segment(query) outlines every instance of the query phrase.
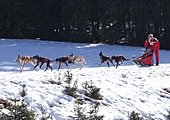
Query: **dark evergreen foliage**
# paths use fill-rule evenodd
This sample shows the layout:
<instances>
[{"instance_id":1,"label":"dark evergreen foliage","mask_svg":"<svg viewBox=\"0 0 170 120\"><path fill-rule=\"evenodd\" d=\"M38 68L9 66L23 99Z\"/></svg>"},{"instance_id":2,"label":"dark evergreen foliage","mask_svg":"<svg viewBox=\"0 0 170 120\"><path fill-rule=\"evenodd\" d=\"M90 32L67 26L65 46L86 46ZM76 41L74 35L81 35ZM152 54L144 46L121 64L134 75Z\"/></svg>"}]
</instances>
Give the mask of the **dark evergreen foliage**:
<instances>
[{"instance_id":1,"label":"dark evergreen foliage","mask_svg":"<svg viewBox=\"0 0 170 120\"><path fill-rule=\"evenodd\" d=\"M27 94L25 89L26 85L24 83L22 86L22 91L19 92L21 93L19 93L21 97L25 97Z\"/></svg>"},{"instance_id":2,"label":"dark evergreen foliage","mask_svg":"<svg viewBox=\"0 0 170 120\"><path fill-rule=\"evenodd\" d=\"M112 44L122 44L142 46L149 33L153 33L160 41L161 48L166 49L170 49L169 43L170 35L170 6L169 8L170 0L145 0L141 1L133 0L91 0L68 0L70 1L62 0L50 0L46 1L36 0L0 0L0 38L29 38L33 39L38 38L48 40L62 41L77 42L89 42L96 43L100 42Z\"/></svg>"},{"instance_id":3,"label":"dark evergreen foliage","mask_svg":"<svg viewBox=\"0 0 170 120\"><path fill-rule=\"evenodd\" d=\"M134 112L136 111L132 111L132 112L129 117L129 120L144 120L143 117L138 116L141 114Z\"/></svg>"},{"instance_id":4,"label":"dark evergreen foliage","mask_svg":"<svg viewBox=\"0 0 170 120\"><path fill-rule=\"evenodd\" d=\"M129 116L129 120L154 120L150 115L150 114L144 117L142 115L140 118L140 113L138 113L134 111L133 110Z\"/></svg>"},{"instance_id":5,"label":"dark evergreen foliage","mask_svg":"<svg viewBox=\"0 0 170 120\"><path fill-rule=\"evenodd\" d=\"M67 85L65 87L64 91L66 94L71 96L75 98L77 97L76 92L77 94L78 85L77 84L77 80L74 81L73 85L71 85L71 84L73 80L73 75L70 71L66 71L64 76L66 77L66 81L65 81Z\"/></svg>"},{"instance_id":6,"label":"dark evergreen foliage","mask_svg":"<svg viewBox=\"0 0 170 120\"><path fill-rule=\"evenodd\" d=\"M74 108L75 116L74 118L73 116L74 120L103 120L104 116L105 115L98 115L100 104L93 102L95 103L91 103L88 105L90 110L88 112L87 110L88 108L81 106L81 104L77 101L75 101L75 107Z\"/></svg>"},{"instance_id":7,"label":"dark evergreen foliage","mask_svg":"<svg viewBox=\"0 0 170 120\"><path fill-rule=\"evenodd\" d=\"M4 113L0 115L0 120L34 120L36 119L35 115L35 111L31 109L29 109L29 104L26 103L24 99L17 100L16 97L15 99L11 99L12 102L8 104L7 108L6 109L10 112L7 114Z\"/></svg>"},{"instance_id":8,"label":"dark evergreen foliage","mask_svg":"<svg viewBox=\"0 0 170 120\"><path fill-rule=\"evenodd\" d=\"M166 111L168 112L167 119L168 120L170 120L170 111Z\"/></svg>"},{"instance_id":9,"label":"dark evergreen foliage","mask_svg":"<svg viewBox=\"0 0 170 120\"><path fill-rule=\"evenodd\" d=\"M102 100L102 97L100 93L100 88L97 88L92 81L88 81L90 82L86 81L82 84L82 88L83 87L85 91L85 95L91 98L97 99L98 100Z\"/></svg>"}]
</instances>

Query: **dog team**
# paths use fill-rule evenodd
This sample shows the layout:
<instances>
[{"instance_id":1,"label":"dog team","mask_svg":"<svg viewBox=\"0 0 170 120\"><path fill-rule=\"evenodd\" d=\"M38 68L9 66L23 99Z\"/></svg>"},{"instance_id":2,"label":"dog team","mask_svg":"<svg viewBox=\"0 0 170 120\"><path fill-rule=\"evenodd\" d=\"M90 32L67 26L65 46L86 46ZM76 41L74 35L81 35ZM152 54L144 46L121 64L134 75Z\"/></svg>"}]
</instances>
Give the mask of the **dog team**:
<instances>
[{"instance_id":1,"label":"dog team","mask_svg":"<svg viewBox=\"0 0 170 120\"><path fill-rule=\"evenodd\" d=\"M39 65L40 63L40 68L39 66L40 70L42 66L45 62L46 64L45 72L48 68L48 66L51 70L52 72L52 66L51 68L50 63L55 62L57 63L55 64L59 64L58 69L58 70L60 69L62 64L65 64L67 67L68 69L68 62L69 64L71 63L75 66L76 63L79 64L80 68L81 71L82 68L84 63L86 64L85 58L82 56L74 56L73 53L68 56L64 56L64 57L57 58L54 60L50 60L50 59L45 57L41 57L37 55L33 56L24 56L18 55L18 57L16 61L16 62L21 64L19 64L20 70L20 72L22 72L24 67L28 62L32 64L33 66L34 64L34 69L36 69ZM105 62L107 62L107 66L110 67L109 64L110 61L114 67L115 65L113 63L114 60L116 63L116 68L120 65L120 61L122 65L123 63L123 62L128 60L130 59L127 59L123 56L122 55L116 56L112 56L111 58L108 56L104 56L101 51L99 54L99 55L101 62L102 65Z\"/></svg>"}]
</instances>

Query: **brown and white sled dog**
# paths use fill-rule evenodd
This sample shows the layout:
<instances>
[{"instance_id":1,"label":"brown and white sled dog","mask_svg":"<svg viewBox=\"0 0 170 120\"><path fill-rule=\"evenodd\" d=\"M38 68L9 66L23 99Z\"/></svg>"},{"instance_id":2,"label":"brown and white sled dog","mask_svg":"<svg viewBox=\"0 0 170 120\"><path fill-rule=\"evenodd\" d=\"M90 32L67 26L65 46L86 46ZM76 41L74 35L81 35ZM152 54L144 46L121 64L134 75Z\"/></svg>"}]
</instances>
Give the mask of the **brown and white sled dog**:
<instances>
[{"instance_id":1,"label":"brown and white sled dog","mask_svg":"<svg viewBox=\"0 0 170 120\"><path fill-rule=\"evenodd\" d=\"M69 59L68 63L73 63L73 64L75 68L75 63L77 63L80 67L80 71L83 67L84 62L86 64L87 64L84 57L82 56L74 56L73 53L69 55L70 59L69 57L70 61Z\"/></svg>"},{"instance_id":2,"label":"brown and white sled dog","mask_svg":"<svg viewBox=\"0 0 170 120\"><path fill-rule=\"evenodd\" d=\"M38 67L39 64L42 64L40 66L40 70L42 66L45 62L46 63L46 67L44 71L46 71L48 68L48 66L51 70L52 72L52 66L51 68L50 63L55 62L51 60L50 59L45 57L41 57L37 55L33 56L33 59L37 61L37 63L34 67L35 70L37 66Z\"/></svg>"},{"instance_id":3,"label":"brown and white sled dog","mask_svg":"<svg viewBox=\"0 0 170 120\"><path fill-rule=\"evenodd\" d=\"M60 69L62 64L65 64L67 67L68 69L68 62L70 61L70 57L66 56L64 57L56 58L55 60L57 65L59 63L58 71Z\"/></svg>"},{"instance_id":4,"label":"brown and white sled dog","mask_svg":"<svg viewBox=\"0 0 170 120\"><path fill-rule=\"evenodd\" d=\"M20 70L20 72L22 72L24 67L28 62L35 66L35 61L32 56L24 56L18 55L18 57L16 61L16 62L21 64L19 64Z\"/></svg>"},{"instance_id":5,"label":"brown and white sled dog","mask_svg":"<svg viewBox=\"0 0 170 120\"><path fill-rule=\"evenodd\" d=\"M122 65L123 63L123 62L128 60L130 59L126 59L123 55L118 55L120 56L112 56L111 59L112 63L114 60L116 63L116 68L121 64L119 63L120 61Z\"/></svg>"},{"instance_id":6,"label":"brown and white sled dog","mask_svg":"<svg viewBox=\"0 0 170 120\"><path fill-rule=\"evenodd\" d=\"M100 52L99 55L101 62L102 65L104 62L107 62L108 69L110 67L109 62L109 60L112 64L114 67L114 65L110 57L109 56L105 56L101 53L103 52ZM99 63L99 65L100 65L100 64Z\"/></svg>"}]
</instances>

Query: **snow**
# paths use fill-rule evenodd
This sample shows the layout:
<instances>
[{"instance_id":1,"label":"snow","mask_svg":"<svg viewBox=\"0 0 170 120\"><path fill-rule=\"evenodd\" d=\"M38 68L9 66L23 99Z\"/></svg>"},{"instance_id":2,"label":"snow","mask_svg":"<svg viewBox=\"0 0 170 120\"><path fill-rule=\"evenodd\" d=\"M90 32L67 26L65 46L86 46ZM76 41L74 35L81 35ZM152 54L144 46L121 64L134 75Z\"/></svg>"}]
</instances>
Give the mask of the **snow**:
<instances>
[{"instance_id":1,"label":"snow","mask_svg":"<svg viewBox=\"0 0 170 120\"><path fill-rule=\"evenodd\" d=\"M100 93L102 96L103 100L97 100L101 105L99 113L100 115L104 115L104 120L122 119L127 120L129 114L133 111L139 112L143 116L151 115L151 117L157 120L161 120L166 119L167 111L170 106L170 94L164 92L163 88L170 88L169 80L170 78L170 51L166 50L160 50L160 66L144 67L140 67L133 64L132 61L124 62L125 63L117 68L112 66L108 69L106 64L99 65L100 60L98 55L101 50L105 56L111 56L121 54L128 58L138 57L143 54L144 48L140 47L136 47L113 45L100 44L78 43L60 42L48 41L30 40L26 39L22 40L8 39L0 39L0 98L5 99L16 98L20 98L19 92L24 84L26 85L27 96L24 97L25 101L29 103L33 109L35 109L39 117L41 113L40 110L41 104L48 114L52 115L55 120L65 120L70 119L69 116L74 116L75 98L65 95L63 91L66 83L65 82L64 74L67 70L64 64L58 72L58 65L53 62L53 72L48 69L45 73L44 70L33 70L33 67L30 63L26 64L22 73L19 72L19 67L16 61L18 55L31 56L38 54L40 56L47 57L52 60L58 57L67 56L71 53L82 56L86 59L87 65L86 63L81 71L78 67L74 69L73 65L69 64L70 71L73 75L73 79L78 81L78 96L83 98L85 96L81 94L82 86L83 82L92 80L97 87L101 89ZM52 84L48 81L53 81L58 82L60 77L61 85ZM45 70L45 65L41 68ZM166 97L160 97L162 96L168 96Z\"/></svg>"}]
</instances>

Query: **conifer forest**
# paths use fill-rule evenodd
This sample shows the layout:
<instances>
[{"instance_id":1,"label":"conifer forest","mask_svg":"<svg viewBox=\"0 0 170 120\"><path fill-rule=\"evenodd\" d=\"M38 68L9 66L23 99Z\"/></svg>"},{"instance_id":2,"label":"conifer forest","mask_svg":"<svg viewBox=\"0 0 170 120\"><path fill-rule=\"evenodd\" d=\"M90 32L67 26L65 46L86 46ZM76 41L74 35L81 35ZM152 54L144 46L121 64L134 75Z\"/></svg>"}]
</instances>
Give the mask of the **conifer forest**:
<instances>
[{"instance_id":1,"label":"conifer forest","mask_svg":"<svg viewBox=\"0 0 170 120\"><path fill-rule=\"evenodd\" d=\"M93 43L98 43L119 44L135 46L143 46L144 42L147 38L148 34L152 33L160 42L161 49L170 49L170 0L0 0L0 38L28 39L34 39L38 38L42 40L65 41L70 42Z\"/></svg>"}]
</instances>

